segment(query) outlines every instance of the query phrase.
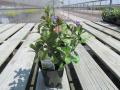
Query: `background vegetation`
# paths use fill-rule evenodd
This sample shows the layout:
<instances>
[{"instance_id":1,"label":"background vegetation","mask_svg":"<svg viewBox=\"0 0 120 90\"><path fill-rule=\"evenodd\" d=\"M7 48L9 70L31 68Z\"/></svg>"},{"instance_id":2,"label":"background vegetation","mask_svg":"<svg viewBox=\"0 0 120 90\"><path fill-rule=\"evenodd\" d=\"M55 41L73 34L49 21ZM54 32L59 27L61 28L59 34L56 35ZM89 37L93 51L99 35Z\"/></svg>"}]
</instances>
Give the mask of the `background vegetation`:
<instances>
[{"instance_id":1,"label":"background vegetation","mask_svg":"<svg viewBox=\"0 0 120 90\"><path fill-rule=\"evenodd\" d=\"M102 13L102 17L103 21L104 21L114 24L120 25L120 8L107 8L109 9L104 9Z\"/></svg>"}]
</instances>

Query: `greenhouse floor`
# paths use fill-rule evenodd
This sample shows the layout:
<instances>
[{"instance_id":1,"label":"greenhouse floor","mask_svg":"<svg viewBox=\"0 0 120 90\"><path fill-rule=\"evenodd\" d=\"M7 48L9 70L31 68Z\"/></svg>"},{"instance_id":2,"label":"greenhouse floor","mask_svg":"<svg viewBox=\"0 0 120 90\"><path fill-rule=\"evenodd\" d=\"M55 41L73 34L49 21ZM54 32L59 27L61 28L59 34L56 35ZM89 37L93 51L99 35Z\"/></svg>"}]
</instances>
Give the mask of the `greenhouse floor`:
<instances>
[{"instance_id":1,"label":"greenhouse floor","mask_svg":"<svg viewBox=\"0 0 120 90\"><path fill-rule=\"evenodd\" d=\"M69 14L69 19L71 19L71 21L80 20L83 27L86 32L83 34L83 38L87 38L87 41L85 45L81 45L80 43L76 50L80 56L80 62L77 64L71 64L65 67L62 83L62 88L50 88L45 86L43 77L41 71L38 67L37 63L34 63L35 54L31 48L28 46L40 36L37 32L38 23L24 23L14 24L16 23L10 24L0 24L0 90L26 90L24 89L37 90L83 90L119 90L120 88L120 28L116 26L101 22L92 22L88 20L83 19L73 15L74 14ZM60 13L63 17L67 17L68 15L65 11Z\"/></svg>"}]
</instances>

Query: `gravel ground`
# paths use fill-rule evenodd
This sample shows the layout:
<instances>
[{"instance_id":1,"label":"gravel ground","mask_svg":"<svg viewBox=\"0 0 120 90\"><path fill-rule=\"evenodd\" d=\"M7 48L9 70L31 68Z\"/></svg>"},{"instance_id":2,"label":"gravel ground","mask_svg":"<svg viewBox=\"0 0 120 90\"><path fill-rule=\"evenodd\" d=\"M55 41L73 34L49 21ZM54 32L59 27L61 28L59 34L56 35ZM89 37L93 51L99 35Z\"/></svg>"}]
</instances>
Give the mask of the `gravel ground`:
<instances>
[{"instance_id":1,"label":"gravel ground","mask_svg":"<svg viewBox=\"0 0 120 90\"><path fill-rule=\"evenodd\" d=\"M4 11L5 12L0 11L0 23L6 23L4 24L11 23L36 23L40 22L40 19L42 15L42 10L38 10L37 12L29 13L21 13L14 16L14 13L16 14L17 12L18 11L14 12L13 15L8 16L10 15L5 15L4 13L6 12Z\"/></svg>"},{"instance_id":2,"label":"gravel ground","mask_svg":"<svg viewBox=\"0 0 120 90\"><path fill-rule=\"evenodd\" d=\"M0 23L39 23L40 21L40 19L42 15L42 11L38 11L38 12L30 14L25 14L23 13L19 15L11 17L13 16L10 17L9 15L9 17L4 15L0 14ZM72 9L71 12L68 13L72 13L72 14L80 17L86 19L97 22L99 21L103 21L102 20L100 13L96 12L98 13L94 12L96 13L89 13L85 12L81 11L83 12L75 11L73 13ZM58 12L55 14L61 17L67 21L69 21L69 17L68 19L69 15L68 16L68 17L61 16L59 13L60 12L55 11Z\"/></svg>"},{"instance_id":3,"label":"gravel ground","mask_svg":"<svg viewBox=\"0 0 120 90\"><path fill-rule=\"evenodd\" d=\"M100 13L97 14L95 13L96 14L92 13L82 12L72 11L68 11L70 12L66 11L65 12L69 13L68 14L68 17L60 16L66 19L68 19L69 15L70 14L74 14L72 15L79 16L81 18L82 18L92 21L97 22L102 21L102 18ZM59 14L58 13L58 15L59 15ZM64 12L64 11L63 11L63 12Z\"/></svg>"}]
</instances>

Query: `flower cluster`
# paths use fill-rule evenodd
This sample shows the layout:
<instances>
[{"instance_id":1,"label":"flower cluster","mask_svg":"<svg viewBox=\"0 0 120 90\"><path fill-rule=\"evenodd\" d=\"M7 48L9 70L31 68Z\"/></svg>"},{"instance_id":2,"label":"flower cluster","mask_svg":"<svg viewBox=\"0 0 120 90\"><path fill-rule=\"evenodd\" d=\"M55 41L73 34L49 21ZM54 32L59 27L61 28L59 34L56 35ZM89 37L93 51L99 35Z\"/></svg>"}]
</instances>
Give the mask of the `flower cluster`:
<instances>
[{"instance_id":1,"label":"flower cluster","mask_svg":"<svg viewBox=\"0 0 120 90\"><path fill-rule=\"evenodd\" d=\"M52 21L55 23L57 22L58 16L51 16Z\"/></svg>"},{"instance_id":2,"label":"flower cluster","mask_svg":"<svg viewBox=\"0 0 120 90\"><path fill-rule=\"evenodd\" d=\"M78 21L73 22L78 26L80 26L80 22Z\"/></svg>"}]
</instances>

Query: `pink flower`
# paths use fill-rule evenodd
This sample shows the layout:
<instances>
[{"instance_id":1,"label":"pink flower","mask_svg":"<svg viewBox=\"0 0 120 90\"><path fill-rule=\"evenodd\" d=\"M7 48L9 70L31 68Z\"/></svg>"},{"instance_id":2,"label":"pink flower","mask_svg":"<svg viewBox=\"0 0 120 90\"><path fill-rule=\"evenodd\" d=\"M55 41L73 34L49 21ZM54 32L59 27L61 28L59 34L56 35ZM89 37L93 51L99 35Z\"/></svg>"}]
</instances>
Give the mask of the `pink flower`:
<instances>
[{"instance_id":1,"label":"pink flower","mask_svg":"<svg viewBox=\"0 0 120 90\"><path fill-rule=\"evenodd\" d=\"M61 26L56 26L53 31L57 33L61 32Z\"/></svg>"}]
</instances>

